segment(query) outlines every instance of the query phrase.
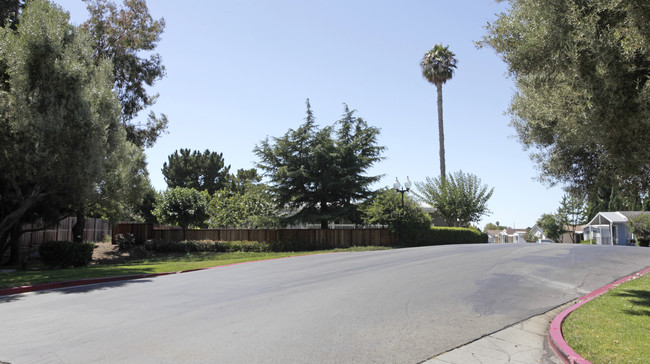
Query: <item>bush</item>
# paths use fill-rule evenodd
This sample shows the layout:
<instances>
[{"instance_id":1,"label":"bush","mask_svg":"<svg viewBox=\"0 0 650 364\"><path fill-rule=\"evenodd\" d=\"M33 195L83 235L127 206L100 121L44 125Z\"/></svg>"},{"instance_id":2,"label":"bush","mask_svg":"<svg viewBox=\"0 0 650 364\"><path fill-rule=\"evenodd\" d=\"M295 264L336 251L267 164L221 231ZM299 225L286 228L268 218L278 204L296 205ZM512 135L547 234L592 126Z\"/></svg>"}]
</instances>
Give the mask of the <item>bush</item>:
<instances>
[{"instance_id":1,"label":"bush","mask_svg":"<svg viewBox=\"0 0 650 364\"><path fill-rule=\"evenodd\" d=\"M76 243L68 241L49 241L40 245L39 250L40 260L47 266L53 268L58 267L62 268L71 266L76 267L80 267L87 266L92 259L92 254L95 246L94 243Z\"/></svg>"},{"instance_id":2,"label":"bush","mask_svg":"<svg viewBox=\"0 0 650 364\"><path fill-rule=\"evenodd\" d=\"M125 233L127 234L117 234L115 238L116 243L118 244L118 250L121 252L127 251L131 249L132 247L136 245L136 241L134 235L130 233Z\"/></svg>"},{"instance_id":3,"label":"bush","mask_svg":"<svg viewBox=\"0 0 650 364\"><path fill-rule=\"evenodd\" d=\"M650 213L643 213L643 214L629 218L629 226L635 237L638 246L647 247L650 245Z\"/></svg>"},{"instance_id":4,"label":"bush","mask_svg":"<svg viewBox=\"0 0 650 364\"><path fill-rule=\"evenodd\" d=\"M268 243L263 242L251 241L172 241L150 240L145 242L144 246L147 251L166 253L179 253L202 252L267 252L271 250Z\"/></svg>"},{"instance_id":5,"label":"bush","mask_svg":"<svg viewBox=\"0 0 650 364\"><path fill-rule=\"evenodd\" d=\"M327 250L335 248L329 245L321 244L317 242L303 242L286 240L284 241L277 241L269 243L269 247L271 251L276 252L299 252L308 251Z\"/></svg>"},{"instance_id":6,"label":"bush","mask_svg":"<svg viewBox=\"0 0 650 364\"><path fill-rule=\"evenodd\" d=\"M426 246L433 245L456 244L465 244L486 243L488 242L488 238L487 234L471 228L445 227L432 227L417 240L410 242L409 246Z\"/></svg>"}]
</instances>

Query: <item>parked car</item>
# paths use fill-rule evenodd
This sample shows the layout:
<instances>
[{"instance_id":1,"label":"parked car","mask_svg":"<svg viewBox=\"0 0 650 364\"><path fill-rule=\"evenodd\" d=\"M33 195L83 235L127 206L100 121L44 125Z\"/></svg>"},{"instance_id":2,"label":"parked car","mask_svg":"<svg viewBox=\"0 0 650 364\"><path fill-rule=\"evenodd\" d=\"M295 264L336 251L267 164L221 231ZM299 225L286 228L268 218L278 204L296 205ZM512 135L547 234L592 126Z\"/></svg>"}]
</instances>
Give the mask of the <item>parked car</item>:
<instances>
[{"instance_id":1,"label":"parked car","mask_svg":"<svg viewBox=\"0 0 650 364\"><path fill-rule=\"evenodd\" d=\"M535 242L538 244L543 243L552 243L554 242L550 239L539 239Z\"/></svg>"}]
</instances>

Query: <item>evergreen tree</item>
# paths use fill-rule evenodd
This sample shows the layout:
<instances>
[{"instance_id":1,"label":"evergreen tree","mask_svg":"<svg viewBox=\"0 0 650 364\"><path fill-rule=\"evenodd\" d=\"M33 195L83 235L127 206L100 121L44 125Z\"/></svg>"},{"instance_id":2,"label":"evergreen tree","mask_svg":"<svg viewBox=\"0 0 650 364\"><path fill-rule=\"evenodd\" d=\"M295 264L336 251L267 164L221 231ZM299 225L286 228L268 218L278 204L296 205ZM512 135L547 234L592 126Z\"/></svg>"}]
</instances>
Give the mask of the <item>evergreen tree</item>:
<instances>
[{"instance_id":1,"label":"evergreen tree","mask_svg":"<svg viewBox=\"0 0 650 364\"><path fill-rule=\"evenodd\" d=\"M81 26L87 30L95 44L93 56L97 63L106 58L113 62L114 87L122 106L121 120L126 131L128 140L142 148L152 146L160 135L167 129L168 119L163 113L159 118L154 112L150 112L145 126L133 122L138 114L155 103L158 95L149 95L146 89L165 76L165 68L159 54L151 53L157 46L165 26L164 19L154 20L150 14L145 0L124 0L122 8L118 8L116 4L109 0L85 0L91 18ZM151 54L146 59L142 56L145 52Z\"/></svg>"},{"instance_id":2,"label":"evergreen tree","mask_svg":"<svg viewBox=\"0 0 650 364\"><path fill-rule=\"evenodd\" d=\"M558 210L557 215L562 224L570 228L570 237L573 244L577 243L575 231L577 230L577 226L586 223L586 206L584 198L581 196L573 194L565 194L562 198L561 204Z\"/></svg>"},{"instance_id":3,"label":"evergreen tree","mask_svg":"<svg viewBox=\"0 0 650 364\"><path fill-rule=\"evenodd\" d=\"M182 187L193 188L200 191L207 191L210 195L225 187L230 178L229 174L230 166L225 167L225 165L222 153L212 152L206 149L203 153L196 151L190 151L190 149L181 149L176 151L168 157L168 162L164 163L162 170L165 180L169 188Z\"/></svg>"},{"instance_id":4,"label":"evergreen tree","mask_svg":"<svg viewBox=\"0 0 650 364\"><path fill-rule=\"evenodd\" d=\"M306 122L296 129L290 129L283 137L266 139L258 144L254 150L260 161L257 165L270 179L270 187L280 208L292 209L294 213L286 222L318 222L324 230L330 222L345 219L358 220L359 216L354 203L368 196L370 192L370 185L378 180L381 176L365 176L365 171L381 159L381 152L386 148L376 145L379 129L369 126L360 118L353 116L354 112L346 106L343 118L333 125L318 129L308 99Z\"/></svg>"}]
</instances>

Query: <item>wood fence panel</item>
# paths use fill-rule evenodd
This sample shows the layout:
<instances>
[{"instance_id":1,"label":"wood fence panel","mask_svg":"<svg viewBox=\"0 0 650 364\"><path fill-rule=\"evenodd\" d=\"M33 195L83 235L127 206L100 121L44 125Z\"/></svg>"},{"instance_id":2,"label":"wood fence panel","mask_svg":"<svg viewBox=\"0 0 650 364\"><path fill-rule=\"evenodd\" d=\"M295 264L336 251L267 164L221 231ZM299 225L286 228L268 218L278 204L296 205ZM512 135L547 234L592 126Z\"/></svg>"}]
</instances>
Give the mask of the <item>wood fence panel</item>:
<instances>
[{"instance_id":1,"label":"wood fence panel","mask_svg":"<svg viewBox=\"0 0 650 364\"><path fill-rule=\"evenodd\" d=\"M20 249L22 255L29 254L38 250L39 246L46 241L72 241L72 228L76 222L76 217L68 217L61 220L58 224L51 226L46 226L42 223L38 222L23 225L21 230L25 231L20 238ZM82 238L84 241L97 242L103 241L104 237L111 234L109 221L95 218L85 218L84 232ZM5 256L9 254L8 250L5 254Z\"/></svg>"},{"instance_id":2,"label":"wood fence panel","mask_svg":"<svg viewBox=\"0 0 650 364\"><path fill-rule=\"evenodd\" d=\"M389 246L394 245L398 242L397 235L387 229L376 228L362 229L347 229L188 229L186 233L186 240L237 241L255 241L271 243L281 241L302 243L321 248L345 248L353 246L364 246L368 245ZM151 239L177 241L183 240L183 233L180 228L167 226L155 226L151 224L117 224L113 230L114 235L121 233L130 233L136 236L136 240L140 242Z\"/></svg>"}]
</instances>

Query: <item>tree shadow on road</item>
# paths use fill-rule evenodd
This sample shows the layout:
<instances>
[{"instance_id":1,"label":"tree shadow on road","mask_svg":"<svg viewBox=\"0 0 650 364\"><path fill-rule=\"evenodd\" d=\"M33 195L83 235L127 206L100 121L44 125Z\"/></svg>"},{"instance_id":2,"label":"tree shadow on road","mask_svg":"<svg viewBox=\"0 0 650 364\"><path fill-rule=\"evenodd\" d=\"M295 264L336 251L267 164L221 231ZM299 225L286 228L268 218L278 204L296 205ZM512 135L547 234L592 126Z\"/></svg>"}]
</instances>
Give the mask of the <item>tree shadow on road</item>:
<instances>
[{"instance_id":1,"label":"tree shadow on road","mask_svg":"<svg viewBox=\"0 0 650 364\"><path fill-rule=\"evenodd\" d=\"M56 287L47 289L30 292L13 294L12 295L0 296L0 304L27 299L30 294L42 295L59 293L68 294L83 294L95 291L99 291L132 285L151 282L152 278L141 278L139 279L132 279L115 281L100 283L78 284L66 286L66 282L62 282L60 287Z\"/></svg>"}]
</instances>

